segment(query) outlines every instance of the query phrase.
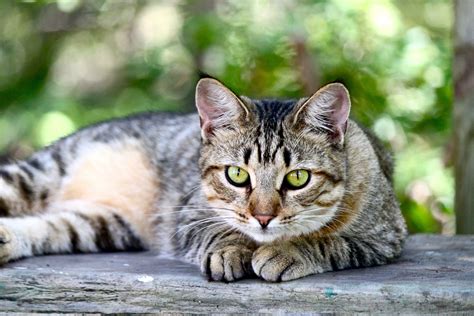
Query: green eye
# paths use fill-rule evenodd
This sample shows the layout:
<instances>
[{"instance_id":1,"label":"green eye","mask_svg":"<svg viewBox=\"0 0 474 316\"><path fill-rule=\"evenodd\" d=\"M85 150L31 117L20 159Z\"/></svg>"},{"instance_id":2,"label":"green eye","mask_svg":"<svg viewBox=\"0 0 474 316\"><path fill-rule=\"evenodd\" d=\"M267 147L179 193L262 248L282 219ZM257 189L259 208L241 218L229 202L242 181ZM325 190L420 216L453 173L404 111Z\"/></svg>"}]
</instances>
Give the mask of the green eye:
<instances>
[{"instance_id":1,"label":"green eye","mask_svg":"<svg viewBox=\"0 0 474 316\"><path fill-rule=\"evenodd\" d=\"M230 183L235 186L240 187L246 186L248 184L250 179L247 171L239 167L233 166L228 166L226 172L226 177L229 182Z\"/></svg>"},{"instance_id":2,"label":"green eye","mask_svg":"<svg viewBox=\"0 0 474 316\"><path fill-rule=\"evenodd\" d=\"M302 169L297 169L299 170L294 170L288 173L285 177L285 181L289 189L300 189L304 187L309 181L310 177L310 173L306 170Z\"/></svg>"}]
</instances>

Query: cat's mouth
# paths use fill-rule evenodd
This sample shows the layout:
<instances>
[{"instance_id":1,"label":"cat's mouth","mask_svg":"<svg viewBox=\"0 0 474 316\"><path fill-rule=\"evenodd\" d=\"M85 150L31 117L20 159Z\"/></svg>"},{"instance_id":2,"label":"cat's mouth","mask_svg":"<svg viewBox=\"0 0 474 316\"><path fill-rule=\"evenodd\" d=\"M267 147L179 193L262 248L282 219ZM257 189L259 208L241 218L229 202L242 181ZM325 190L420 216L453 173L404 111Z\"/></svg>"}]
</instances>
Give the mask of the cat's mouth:
<instances>
[{"instance_id":1,"label":"cat's mouth","mask_svg":"<svg viewBox=\"0 0 474 316\"><path fill-rule=\"evenodd\" d=\"M243 233L251 238L257 242L262 243L268 243L286 237L290 237L290 234L285 227L280 224L278 219L276 219L271 222L267 226L263 227L259 224L257 220L251 218L246 224L238 223L237 225L239 230Z\"/></svg>"},{"instance_id":2,"label":"cat's mouth","mask_svg":"<svg viewBox=\"0 0 474 316\"><path fill-rule=\"evenodd\" d=\"M277 217L270 221L269 224L264 227L254 218L250 219L246 224L238 223L237 225L239 230L257 242L262 243L269 243L278 240L300 236L314 232L325 226L327 219L322 220L318 219L319 220L312 219L311 221L303 220L300 221L295 218L295 220L291 221L282 220Z\"/></svg>"},{"instance_id":3,"label":"cat's mouth","mask_svg":"<svg viewBox=\"0 0 474 316\"><path fill-rule=\"evenodd\" d=\"M256 241L260 243L267 243L272 242L283 237L287 235L278 228L253 228L252 226L252 228L244 230L245 231L243 232Z\"/></svg>"}]
</instances>

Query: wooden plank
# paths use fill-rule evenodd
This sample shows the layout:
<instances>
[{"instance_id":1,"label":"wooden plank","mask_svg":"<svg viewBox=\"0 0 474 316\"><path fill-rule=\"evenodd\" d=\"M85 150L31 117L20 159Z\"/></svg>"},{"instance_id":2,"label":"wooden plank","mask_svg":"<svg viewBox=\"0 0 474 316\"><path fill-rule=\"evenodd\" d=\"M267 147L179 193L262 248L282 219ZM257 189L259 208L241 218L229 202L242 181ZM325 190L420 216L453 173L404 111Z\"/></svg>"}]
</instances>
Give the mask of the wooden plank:
<instances>
[{"instance_id":1,"label":"wooden plank","mask_svg":"<svg viewBox=\"0 0 474 316\"><path fill-rule=\"evenodd\" d=\"M156 258L151 252L37 257L7 265L0 272L0 312L72 312L76 313L93 312L187 312L198 313L313 312L427 313L440 312L474 312L474 236L447 237L432 235L417 235L409 238L402 258L392 264L373 268L349 270L322 274L284 283L269 283L259 280L247 280L227 284L215 282L209 282L200 275L197 268L180 262Z\"/></svg>"},{"instance_id":2,"label":"wooden plank","mask_svg":"<svg viewBox=\"0 0 474 316\"><path fill-rule=\"evenodd\" d=\"M474 1L466 0L457 0L455 12L455 45L454 70L453 72L455 87L454 127L455 145L455 174L456 182L455 186L456 192L455 204L456 214L456 232L459 234L474 234L474 188Z\"/></svg>"}]
</instances>

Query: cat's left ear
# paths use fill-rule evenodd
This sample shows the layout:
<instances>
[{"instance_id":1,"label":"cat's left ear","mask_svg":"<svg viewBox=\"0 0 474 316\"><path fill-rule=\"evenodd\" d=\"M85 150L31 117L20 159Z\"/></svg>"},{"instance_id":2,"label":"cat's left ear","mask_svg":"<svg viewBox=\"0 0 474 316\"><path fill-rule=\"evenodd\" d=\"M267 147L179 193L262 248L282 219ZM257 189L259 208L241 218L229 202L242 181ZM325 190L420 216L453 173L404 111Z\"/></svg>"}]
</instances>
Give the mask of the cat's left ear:
<instances>
[{"instance_id":1,"label":"cat's left ear","mask_svg":"<svg viewBox=\"0 0 474 316\"><path fill-rule=\"evenodd\" d=\"M296 112L293 119L295 124L306 124L310 129L323 130L330 135L331 139L337 144L342 145L344 142L344 137L347 127L351 105L349 93L343 84L339 83L331 83L320 89L307 100L297 107Z\"/></svg>"},{"instance_id":2,"label":"cat's left ear","mask_svg":"<svg viewBox=\"0 0 474 316\"><path fill-rule=\"evenodd\" d=\"M231 126L242 120L247 118L249 115L249 111L245 104L233 92L218 81L212 78L203 78L198 83L196 87L196 105L200 118L201 124L201 128L203 139L207 139L214 134L216 130Z\"/></svg>"}]
</instances>

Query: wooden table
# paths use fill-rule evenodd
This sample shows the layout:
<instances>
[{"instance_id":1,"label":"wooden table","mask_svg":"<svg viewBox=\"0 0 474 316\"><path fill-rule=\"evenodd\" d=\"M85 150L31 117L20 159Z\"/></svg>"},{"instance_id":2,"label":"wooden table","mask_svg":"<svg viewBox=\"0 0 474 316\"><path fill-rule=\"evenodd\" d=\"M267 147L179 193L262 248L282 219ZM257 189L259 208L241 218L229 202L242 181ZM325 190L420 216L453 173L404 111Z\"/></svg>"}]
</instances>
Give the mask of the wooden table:
<instances>
[{"instance_id":1,"label":"wooden table","mask_svg":"<svg viewBox=\"0 0 474 316\"><path fill-rule=\"evenodd\" d=\"M14 312L136 312L253 313L288 312L292 313L309 312L386 312L393 313L422 312L426 313L459 311L474 312L474 235L449 237L433 235L415 235L408 239L403 256L394 264L373 268L349 270L317 275L290 282L273 284L254 279L227 284L208 281L201 276L197 268L180 262L156 258L151 252L96 254L36 257L10 264L0 269L0 312Z\"/></svg>"}]
</instances>

